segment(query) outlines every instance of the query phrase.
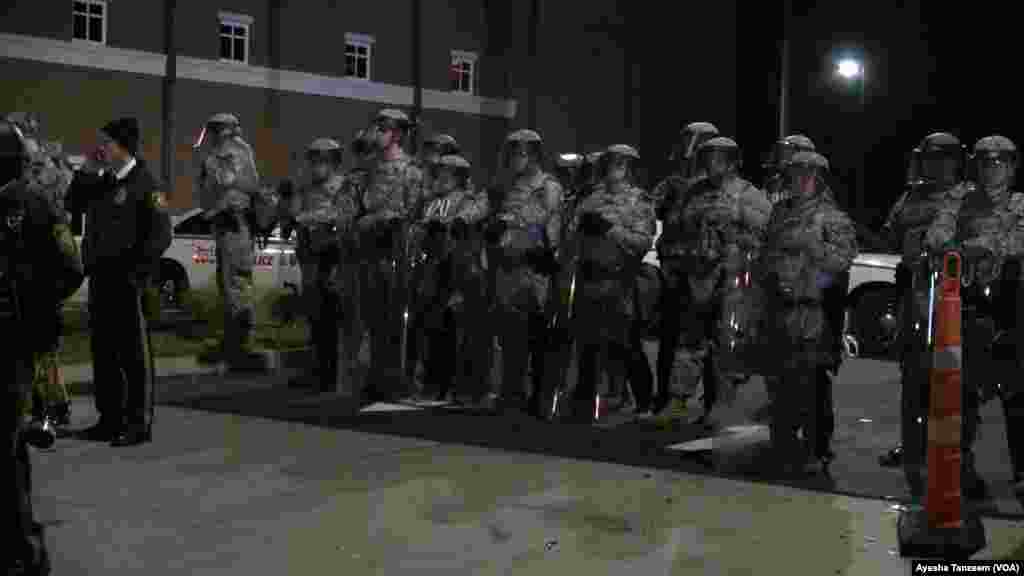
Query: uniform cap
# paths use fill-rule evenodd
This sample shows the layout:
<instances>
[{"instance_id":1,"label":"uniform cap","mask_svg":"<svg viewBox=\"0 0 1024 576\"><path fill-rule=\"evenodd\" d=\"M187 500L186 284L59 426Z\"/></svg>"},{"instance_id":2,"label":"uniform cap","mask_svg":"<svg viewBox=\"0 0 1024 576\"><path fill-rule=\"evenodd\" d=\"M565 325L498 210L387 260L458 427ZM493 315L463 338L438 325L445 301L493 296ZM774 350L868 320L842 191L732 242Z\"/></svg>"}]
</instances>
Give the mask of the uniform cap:
<instances>
[{"instance_id":1,"label":"uniform cap","mask_svg":"<svg viewBox=\"0 0 1024 576\"><path fill-rule=\"evenodd\" d=\"M338 141L328 138L318 138L311 143L308 148L308 151L313 152L327 152L339 150L342 148Z\"/></svg>"},{"instance_id":2,"label":"uniform cap","mask_svg":"<svg viewBox=\"0 0 1024 576\"><path fill-rule=\"evenodd\" d=\"M528 129L522 129L513 132L508 135L506 139L507 143L518 142L526 143L535 142L541 142L542 138L536 131Z\"/></svg>"},{"instance_id":3,"label":"uniform cap","mask_svg":"<svg viewBox=\"0 0 1024 576\"><path fill-rule=\"evenodd\" d=\"M977 153L995 154L1008 153L1016 153L1016 146L1009 138L999 135L991 135L981 139L975 144L974 151Z\"/></svg>"},{"instance_id":4,"label":"uniform cap","mask_svg":"<svg viewBox=\"0 0 1024 576\"><path fill-rule=\"evenodd\" d=\"M959 147L961 143L957 137L950 133L946 132L935 132L925 137L922 141L920 147L922 151L932 148L936 148Z\"/></svg>"},{"instance_id":5,"label":"uniform cap","mask_svg":"<svg viewBox=\"0 0 1024 576\"><path fill-rule=\"evenodd\" d=\"M595 163L604 155L604 151L600 151L596 152L592 152L586 155L585 160L588 163Z\"/></svg>"},{"instance_id":6,"label":"uniform cap","mask_svg":"<svg viewBox=\"0 0 1024 576\"><path fill-rule=\"evenodd\" d=\"M812 151L817 150L813 142L809 137L799 134L794 134L785 137L781 140L781 144Z\"/></svg>"},{"instance_id":7,"label":"uniform cap","mask_svg":"<svg viewBox=\"0 0 1024 576\"><path fill-rule=\"evenodd\" d=\"M700 149L731 149L738 150L739 148L738 144L732 139L725 137L715 137L701 144Z\"/></svg>"},{"instance_id":8,"label":"uniform cap","mask_svg":"<svg viewBox=\"0 0 1024 576\"><path fill-rule=\"evenodd\" d=\"M234 114L228 113L217 113L210 117L207 123L210 124L219 124L240 125L240 121Z\"/></svg>"},{"instance_id":9,"label":"uniform cap","mask_svg":"<svg viewBox=\"0 0 1024 576\"><path fill-rule=\"evenodd\" d=\"M799 151L793 155L788 164L791 165L800 165L821 170L828 170L829 166L827 159L822 155L816 152L810 151Z\"/></svg>"},{"instance_id":10,"label":"uniform cap","mask_svg":"<svg viewBox=\"0 0 1024 576\"><path fill-rule=\"evenodd\" d=\"M615 154L626 156L634 159L639 160L639 155L637 150L629 145L621 144L618 144L607 147L606 153Z\"/></svg>"},{"instance_id":11,"label":"uniform cap","mask_svg":"<svg viewBox=\"0 0 1024 576\"><path fill-rule=\"evenodd\" d=\"M399 109L387 108L379 111L375 117L379 120L384 119L402 123L408 123L409 119L407 115Z\"/></svg>"},{"instance_id":12,"label":"uniform cap","mask_svg":"<svg viewBox=\"0 0 1024 576\"><path fill-rule=\"evenodd\" d=\"M463 169L470 169L471 165L464 157L457 155L445 155L440 158L438 162L439 166L444 166Z\"/></svg>"},{"instance_id":13,"label":"uniform cap","mask_svg":"<svg viewBox=\"0 0 1024 576\"><path fill-rule=\"evenodd\" d=\"M717 135L719 132L718 128L709 122L693 122L688 124L682 129L681 133L685 134L686 133L707 134L708 133Z\"/></svg>"}]
</instances>

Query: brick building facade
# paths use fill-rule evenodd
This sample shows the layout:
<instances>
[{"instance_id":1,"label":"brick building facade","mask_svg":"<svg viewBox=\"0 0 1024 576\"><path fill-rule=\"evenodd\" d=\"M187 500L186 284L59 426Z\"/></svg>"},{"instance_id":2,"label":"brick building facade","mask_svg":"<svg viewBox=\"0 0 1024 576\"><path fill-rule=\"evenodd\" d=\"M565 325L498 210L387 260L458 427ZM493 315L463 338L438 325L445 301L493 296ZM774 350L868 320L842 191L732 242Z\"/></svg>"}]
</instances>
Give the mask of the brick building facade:
<instances>
[{"instance_id":1,"label":"brick building facade","mask_svg":"<svg viewBox=\"0 0 1024 576\"><path fill-rule=\"evenodd\" d=\"M539 1L537 56L529 59L530 2L487 0L421 0L420 58L423 132L444 131L457 136L483 180L494 166L503 136L534 117L550 152L586 149L622 140L665 147L665 134L646 135L633 128L645 122L667 133L692 116L726 118L725 125L735 124L734 68L720 69L716 85L729 95L692 95L682 103L652 51L623 49L628 32L607 16L621 9L617 0L592 0L581 13L579 3L556 0ZM174 182L168 195L172 207L183 208L199 203L192 195L197 165L191 147L205 119L220 110L238 113L246 138L253 144L261 173L272 181L297 173L304 146L317 136L332 136L347 141L383 105L410 109L414 101L413 0L379 0L370 3L327 0L218 0L211 2L178 1L175 13L176 75L173 112ZM14 0L0 19L0 111L29 110L41 113L48 136L61 139L68 151L82 151L94 142L97 128L114 116L138 116L143 128L142 156L161 174L161 110L165 67L164 0ZM735 41L735 3L724 2L713 7L725 16L725 44ZM654 107L673 106L671 118L658 119ZM655 24L658 15L648 14L645 21ZM659 158L667 151L651 150Z\"/></svg>"}]
</instances>

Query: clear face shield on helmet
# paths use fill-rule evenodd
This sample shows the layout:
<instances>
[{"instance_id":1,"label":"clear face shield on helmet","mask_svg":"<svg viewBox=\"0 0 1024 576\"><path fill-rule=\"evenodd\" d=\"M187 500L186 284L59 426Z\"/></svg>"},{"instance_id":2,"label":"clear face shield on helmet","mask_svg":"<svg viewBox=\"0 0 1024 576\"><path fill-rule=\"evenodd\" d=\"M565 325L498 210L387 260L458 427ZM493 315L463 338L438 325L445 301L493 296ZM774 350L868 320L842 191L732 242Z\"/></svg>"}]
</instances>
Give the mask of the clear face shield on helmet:
<instances>
[{"instance_id":1,"label":"clear face shield on helmet","mask_svg":"<svg viewBox=\"0 0 1024 576\"><path fill-rule=\"evenodd\" d=\"M367 131L378 150L383 150L389 148L392 144L401 143L401 128L398 123L387 118L376 118Z\"/></svg>"},{"instance_id":2,"label":"clear face shield on helmet","mask_svg":"<svg viewBox=\"0 0 1024 576\"><path fill-rule=\"evenodd\" d=\"M738 151L733 149L716 148L702 149L697 153L696 164L696 169L705 171L709 178L717 182L735 173L738 167Z\"/></svg>"},{"instance_id":3,"label":"clear face shield on helmet","mask_svg":"<svg viewBox=\"0 0 1024 576\"><path fill-rule=\"evenodd\" d=\"M340 151L308 151L306 157L307 161L309 165L311 178L316 182L322 182L328 179L335 171L341 163L341 156Z\"/></svg>"},{"instance_id":4,"label":"clear face shield on helmet","mask_svg":"<svg viewBox=\"0 0 1024 576\"><path fill-rule=\"evenodd\" d=\"M920 180L945 186L955 185L962 177L962 159L959 147L932 147L915 153L915 158L913 172L913 180Z\"/></svg>"},{"instance_id":5,"label":"clear face shield on helmet","mask_svg":"<svg viewBox=\"0 0 1024 576\"><path fill-rule=\"evenodd\" d=\"M1013 154L1006 152L1000 153L978 153L975 160L979 185L986 189L994 189L1010 186L1015 175L1016 159Z\"/></svg>"},{"instance_id":6,"label":"clear face shield on helmet","mask_svg":"<svg viewBox=\"0 0 1024 576\"><path fill-rule=\"evenodd\" d=\"M604 181L608 184L615 187L620 187L630 183L633 176L633 159L625 155L610 153L606 153L601 160L601 170Z\"/></svg>"},{"instance_id":7,"label":"clear face shield on helmet","mask_svg":"<svg viewBox=\"0 0 1024 576\"><path fill-rule=\"evenodd\" d=\"M790 190L802 196L812 196L817 193L819 186L819 182L822 181L819 169L809 165L800 163L789 163L784 169L784 178Z\"/></svg>"},{"instance_id":8,"label":"clear face shield on helmet","mask_svg":"<svg viewBox=\"0 0 1024 576\"><path fill-rule=\"evenodd\" d=\"M535 157L537 152L536 147L526 142L516 141L508 143L505 156L506 160L506 166L516 175L521 175L527 172L531 165L535 163Z\"/></svg>"}]
</instances>

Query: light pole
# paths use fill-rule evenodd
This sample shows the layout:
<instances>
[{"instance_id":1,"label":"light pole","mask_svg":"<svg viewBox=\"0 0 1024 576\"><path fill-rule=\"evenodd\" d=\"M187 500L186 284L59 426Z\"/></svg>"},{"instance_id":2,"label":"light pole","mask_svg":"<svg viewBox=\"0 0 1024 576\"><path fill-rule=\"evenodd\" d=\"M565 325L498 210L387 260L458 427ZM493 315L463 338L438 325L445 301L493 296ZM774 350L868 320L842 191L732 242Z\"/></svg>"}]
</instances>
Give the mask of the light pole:
<instances>
[{"instance_id":1,"label":"light pole","mask_svg":"<svg viewBox=\"0 0 1024 576\"><path fill-rule=\"evenodd\" d=\"M846 82L855 83L858 92L860 107L859 113L862 117L865 111L866 96L866 67L864 58L857 58L848 57L839 59L836 63L835 74ZM860 217L864 203L866 162L865 155L868 147L863 145L859 149L860 157L858 164L856 195L852 206L856 215ZM862 134L861 138L862 142L864 138Z\"/></svg>"}]
</instances>

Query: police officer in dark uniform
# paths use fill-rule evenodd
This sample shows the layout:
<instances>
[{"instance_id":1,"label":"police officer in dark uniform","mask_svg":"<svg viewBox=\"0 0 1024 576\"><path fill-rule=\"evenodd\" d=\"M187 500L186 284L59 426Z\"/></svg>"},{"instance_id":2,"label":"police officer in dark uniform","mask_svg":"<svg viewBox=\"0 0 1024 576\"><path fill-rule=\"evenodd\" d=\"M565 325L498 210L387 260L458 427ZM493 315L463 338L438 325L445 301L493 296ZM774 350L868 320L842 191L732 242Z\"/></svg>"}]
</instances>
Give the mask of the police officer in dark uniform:
<instances>
[{"instance_id":1,"label":"police officer in dark uniform","mask_svg":"<svg viewBox=\"0 0 1024 576\"><path fill-rule=\"evenodd\" d=\"M170 224L165 212L158 184L145 165L136 156L139 143L139 126L134 118L124 118L109 123L100 131L101 143L97 159L103 167L97 172L78 172L70 193L86 207L87 215L82 250L86 273L89 277L89 306L96 406L100 415L100 422L85 431L86 438L111 442L115 446L137 445L151 440L151 418L152 360L143 305L145 292L149 290L162 253L171 244Z\"/></svg>"},{"instance_id":2,"label":"police officer in dark uniform","mask_svg":"<svg viewBox=\"0 0 1024 576\"><path fill-rule=\"evenodd\" d=\"M8 464L3 467L9 512L5 515L9 527L4 556L8 575L49 575L50 569L42 526L34 520L31 498L31 466L27 447L23 415L32 387L34 355L53 349L59 334L53 319L53 309L64 291L62 284L63 257L53 228L57 221L41 197L28 190L22 177L25 164L24 142L17 128L9 122L0 122L0 331L10 336L0 357L0 371L5 384L5 458Z\"/></svg>"}]
</instances>

